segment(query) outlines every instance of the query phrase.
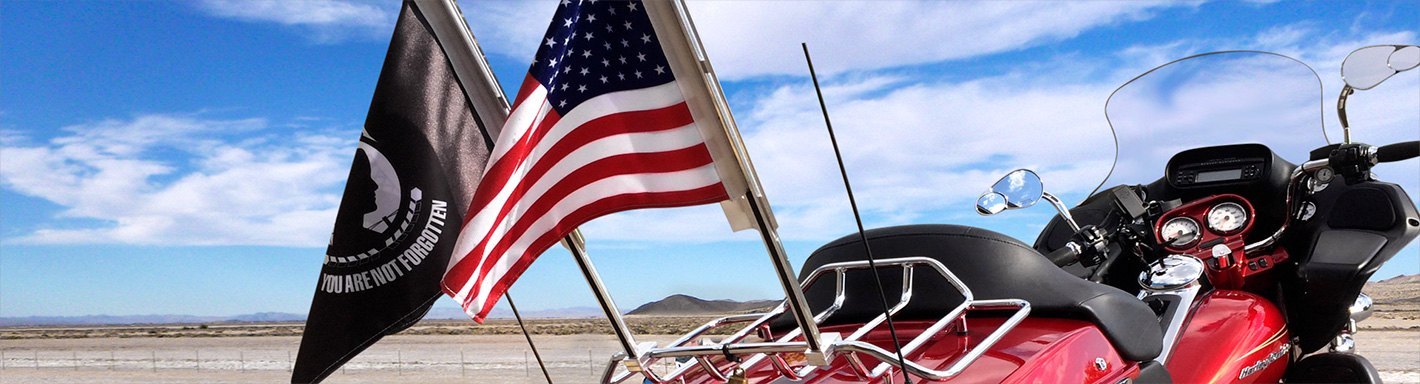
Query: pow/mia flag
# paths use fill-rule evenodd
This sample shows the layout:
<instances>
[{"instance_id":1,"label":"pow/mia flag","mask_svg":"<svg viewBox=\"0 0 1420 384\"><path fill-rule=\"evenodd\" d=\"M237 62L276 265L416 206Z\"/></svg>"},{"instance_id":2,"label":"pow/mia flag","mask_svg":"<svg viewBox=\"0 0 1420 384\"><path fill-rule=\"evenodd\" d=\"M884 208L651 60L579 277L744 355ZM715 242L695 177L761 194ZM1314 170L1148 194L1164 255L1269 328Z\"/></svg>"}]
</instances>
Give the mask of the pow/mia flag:
<instances>
[{"instance_id":1,"label":"pow/mia flag","mask_svg":"<svg viewBox=\"0 0 1420 384\"><path fill-rule=\"evenodd\" d=\"M441 295L440 283L470 200L485 167L494 138L487 129L490 115L505 118L507 111L481 98L493 90L486 84L467 95L445 49L460 49L467 58L470 38L440 42L437 36L456 36L467 29L451 29L449 25L465 28L451 3L432 1L404 2L358 144L317 285L292 376L293 383L319 382L382 337L405 329L419 321ZM475 48L473 65L484 65ZM479 97L479 105L469 99Z\"/></svg>"}]
</instances>

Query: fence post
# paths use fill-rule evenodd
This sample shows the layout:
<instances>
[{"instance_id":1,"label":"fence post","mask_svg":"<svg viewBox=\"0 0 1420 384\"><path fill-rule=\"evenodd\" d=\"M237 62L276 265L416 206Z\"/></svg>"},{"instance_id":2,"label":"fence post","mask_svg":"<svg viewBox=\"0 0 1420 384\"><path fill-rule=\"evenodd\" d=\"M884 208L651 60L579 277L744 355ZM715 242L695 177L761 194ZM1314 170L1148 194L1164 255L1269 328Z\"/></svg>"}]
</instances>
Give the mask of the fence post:
<instances>
[{"instance_id":1,"label":"fence post","mask_svg":"<svg viewBox=\"0 0 1420 384\"><path fill-rule=\"evenodd\" d=\"M402 350L397 349L397 376L402 376Z\"/></svg>"},{"instance_id":2,"label":"fence post","mask_svg":"<svg viewBox=\"0 0 1420 384\"><path fill-rule=\"evenodd\" d=\"M291 372L293 369L293 363L292 359L291 352L290 350L287 350L288 364L288 372Z\"/></svg>"},{"instance_id":3,"label":"fence post","mask_svg":"<svg viewBox=\"0 0 1420 384\"><path fill-rule=\"evenodd\" d=\"M109 369L110 370L114 370L115 368L115 352L112 350L110 350Z\"/></svg>"},{"instance_id":4,"label":"fence post","mask_svg":"<svg viewBox=\"0 0 1420 384\"><path fill-rule=\"evenodd\" d=\"M528 351L525 350L524 356L525 358L525 376L530 376L530 368L528 356Z\"/></svg>"},{"instance_id":5,"label":"fence post","mask_svg":"<svg viewBox=\"0 0 1420 384\"><path fill-rule=\"evenodd\" d=\"M0 350L0 370L4 370L5 366L4 350Z\"/></svg>"},{"instance_id":6,"label":"fence post","mask_svg":"<svg viewBox=\"0 0 1420 384\"><path fill-rule=\"evenodd\" d=\"M244 351L239 351L239 364L240 372L244 373L245 372L244 361Z\"/></svg>"},{"instance_id":7,"label":"fence post","mask_svg":"<svg viewBox=\"0 0 1420 384\"><path fill-rule=\"evenodd\" d=\"M79 367L77 359L77 351L71 351L71 359L73 366L74 370L77 371L79 370Z\"/></svg>"},{"instance_id":8,"label":"fence post","mask_svg":"<svg viewBox=\"0 0 1420 384\"><path fill-rule=\"evenodd\" d=\"M595 375L594 363L593 354L591 349L588 349L588 360L589 374Z\"/></svg>"},{"instance_id":9,"label":"fence post","mask_svg":"<svg viewBox=\"0 0 1420 384\"><path fill-rule=\"evenodd\" d=\"M152 372L156 373L156 351L154 350L150 351L151 355L151 360L150 358Z\"/></svg>"},{"instance_id":10,"label":"fence post","mask_svg":"<svg viewBox=\"0 0 1420 384\"><path fill-rule=\"evenodd\" d=\"M466 377L466 369L465 356L465 352L462 347L460 350L460 365L461 377Z\"/></svg>"},{"instance_id":11,"label":"fence post","mask_svg":"<svg viewBox=\"0 0 1420 384\"><path fill-rule=\"evenodd\" d=\"M193 351L195 352L194 358L195 362L195 370L200 371L201 366L200 365L200 350L201 349Z\"/></svg>"},{"instance_id":12,"label":"fence post","mask_svg":"<svg viewBox=\"0 0 1420 384\"><path fill-rule=\"evenodd\" d=\"M34 369L37 370L39 369L39 365L38 352L39 351L35 350L33 352L33 357Z\"/></svg>"}]
</instances>

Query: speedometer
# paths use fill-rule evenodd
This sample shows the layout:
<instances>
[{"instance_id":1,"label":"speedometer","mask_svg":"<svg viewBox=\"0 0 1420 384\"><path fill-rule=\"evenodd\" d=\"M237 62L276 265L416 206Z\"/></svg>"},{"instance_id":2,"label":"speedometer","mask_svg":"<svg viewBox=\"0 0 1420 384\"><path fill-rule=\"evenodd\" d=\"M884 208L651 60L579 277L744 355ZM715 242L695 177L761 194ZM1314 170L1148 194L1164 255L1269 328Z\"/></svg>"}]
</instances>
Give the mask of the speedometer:
<instances>
[{"instance_id":1,"label":"speedometer","mask_svg":"<svg viewBox=\"0 0 1420 384\"><path fill-rule=\"evenodd\" d=\"M1247 222L1248 218L1248 214L1242 206L1236 203L1229 202L1219 204L1210 209L1207 216L1208 227L1213 230L1220 233L1230 233L1235 232L1243 228Z\"/></svg>"},{"instance_id":2,"label":"speedometer","mask_svg":"<svg viewBox=\"0 0 1420 384\"><path fill-rule=\"evenodd\" d=\"M1199 226L1194 220L1186 217L1179 217L1168 220L1161 228L1161 236L1164 241L1169 247L1178 248L1189 246L1198 240L1200 235Z\"/></svg>"}]
</instances>

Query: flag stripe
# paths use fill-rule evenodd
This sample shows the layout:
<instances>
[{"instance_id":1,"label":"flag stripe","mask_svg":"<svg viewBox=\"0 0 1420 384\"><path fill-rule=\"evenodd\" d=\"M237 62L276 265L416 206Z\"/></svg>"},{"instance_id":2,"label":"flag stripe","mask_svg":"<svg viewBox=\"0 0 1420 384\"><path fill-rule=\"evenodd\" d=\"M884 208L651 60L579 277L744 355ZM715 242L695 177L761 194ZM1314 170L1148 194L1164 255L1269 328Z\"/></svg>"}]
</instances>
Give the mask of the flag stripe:
<instances>
[{"instance_id":1,"label":"flag stripe","mask_svg":"<svg viewBox=\"0 0 1420 384\"><path fill-rule=\"evenodd\" d=\"M555 205L560 203L570 195L599 180L622 174L652 174L673 172L711 164L712 160L703 144L697 144L680 150L649 154L626 154L607 157L590 163L564 178L560 178L544 195L534 200L523 200L515 214L520 220L505 228L501 227L495 229L493 238L498 241L488 250L488 254L501 254L508 252L515 240L527 235L535 219L547 216ZM483 281L491 267L486 264L479 268L476 281ZM696 184L685 184L681 187L696 188L719 181L713 178L707 181ZM490 244L484 243L479 248L486 247ZM611 192L622 192L620 189ZM478 283L474 283L475 290Z\"/></svg>"},{"instance_id":2,"label":"flag stripe","mask_svg":"<svg viewBox=\"0 0 1420 384\"><path fill-rule=\"evenodd\" d=\"M464 260L479 242L479 234L495 225L497 209L489 210L489 206L501 207L502 203L509 200L508 184L518 178L528 166L527 158L535 149L539 153L546 152L546 148L537 149L537 144L547 140L559 141L573 130L602 116L618 113L660 109L684 103L679 91L672 82L669 87L664 85L645 89L612 93L591 99L565 117L559 117L555 112L534 114L530 111L546 112L550 109L545 104L540 108L532 108L534 100L547 94L541 86L534 86L542 91L535 91L515 109L508 121L509 127L525 127L504 130L504 134L517 134L520 138L515 142L509 142L504 138L500 138L490 165L470 205L460 234L452 254L452 258L446 271L451 271ZM525 130L534 124L551 127L537 130ZM486 262L481 254L475 262ZM525 121L532 118L541 119L540 122ZM503 153L498 153L505 148L512 148Z\"/></svg>"},{"instance_id":3,"label":"flag stripe","mask_svg":"<svg viewBox=\"0 0 1420 384\"><path fill-rule=\"evenodd\" d=\"M606 197L589 204L579 206L562 221L555 224L555 228L572 229L596 217L613 212L630 209L687 206L709 203L724 200L726 196L722 186L717 183L695 189L663 192L629 193ZM537 255L532 253L527 253L516 259L508 258L499 260L493 272L489 274L489 279L496 279L493 284L485 284L480 294L471 296L469 301L463 302L468 309L479 309L477 313L469 313L477 320L483 320L477 314L486 314L506 290L514 278L522 273ZM560 231L553 230L545 232L528 246L529 249L544 249L560 240ZM713 167L706 167L705 171L713 171Z\"/></svg>"},{"instance_id":4,"label":"flag stripe","mask_svg":"<svg viewBox=\"0 0 1420 384\"><path fill-rule=\"evenodd\" d=\"M565 116L558 116L555 112L549 113L550 107L547 103L546 89L534 83L538 91L531 92L528 99L519 102L519 106L508 120L508 124L514 126L513 130L505 129L504 134L516 133L520 139L508 145L501 145L506 141L501 139L490 158L497 158L486 172L484 179L496 183L479 185L481 191L485 185L491 190L501 190L510 177L533 149L546 140L559 141L572 130L591 121L610 114L659 109L683 103L684 99L675 83L643 89L610 93L590 99ZM475 194L474 201L470 206L470 213L475 212L475 207L482 207L493 195ZM530 113L533 106L538 106L537 110L542 113ZM529 113L517 113L527 106ZM538 129L528 130L532 125L537 125ZM465 225L472 221L471 217L466 219Z\"/></svg>"},{"instance_id":5,"label":"flag stripe","mask_svg":"<svg viewBox=\"0 0 1420 384\"><path fill-rule=\"evenodd\" d=\"M480 322L505 291L538 255L583 223L598 216L629 209L703 204L729 199L710 147L684 93L649 18L637 1L623 2L563 2L539 47L478 187L470 201L440 288L458 301L469 315Z\"/></svg>"},{"instance_id":6,"label":"flag stripe","mask_svg":"<svg viewBox=\"0 0 1420 384\"><path fill-rule=\"evenodd\" d=\"M534 165L528 174L509 190L509 196L503 199L501 208L491 221L479 220L480 224L490 221L492 230L483 233L481 237L471 237L478 234L467 234L468 238L461 237L461 241L467 241L475 246L464 255L480 260L489 254L486 247L489 238L501 236L507 223L503 222L514 206L521 201L541 199L552 184L587 165L614 155L633 153L651 153L677 150L693 146L705 148L695 125L685 125L680 127L666 130L612 135L575 148L565 155L551 156ZM465 269L456 266L448 271L447 275L456 280L466 278ZM590 132L601 133L611 130L590 126L582 128L576 132ZM690 122L686 113L686 121L675 121L675 110L668 111L672 118L662 122L669 124ZM573 134L566 142L582 139L592 135ZM632 166L620 171L611 170L616 173L632 173ZM647 158L641 161L662 162L666 160ZM553 146L554 152L563 151L559 144ZM490 207L485 214L494 212ZM697 163L684 168L701 165ZM523 213L514 211L514 215Z\"/></svg>"}]
</instances>

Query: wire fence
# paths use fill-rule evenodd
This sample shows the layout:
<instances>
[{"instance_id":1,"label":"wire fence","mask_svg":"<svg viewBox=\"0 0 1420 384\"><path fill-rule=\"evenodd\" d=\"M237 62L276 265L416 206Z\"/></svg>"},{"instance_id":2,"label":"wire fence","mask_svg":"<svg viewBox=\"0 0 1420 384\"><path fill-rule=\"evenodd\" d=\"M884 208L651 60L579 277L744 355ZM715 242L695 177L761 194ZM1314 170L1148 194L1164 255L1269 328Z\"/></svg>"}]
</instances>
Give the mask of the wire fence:
<instances>
[{"instance_id":1,"label":"wire fence","mask_svg":"<svg viewBox=\"0 0 1420 384\"><path fill-rule=\"evenodd\" d=\"M0 371L115 371L160 373L175 371L219 371L227 373L262 373L289 372L294 368L295 351L278 349L199 349L185 350L163 349L117 349L107 350L85 349L65 350L12 348L0 350ZM390 349L377 350L371 349L345 364L331 376L370 372L393 373L397 376L407 374L467 377L492 372L505 376L542 377L538 364L529 350L502 351L498 354L474 353L464 350L445 351ZM605 369L609 353L587 348L583 357L564 351L544 361L555 376L581 378L598 377ZM660 370L674 369L674 362L664 361L653 368Z\"/></svg>"}]
</instances>

